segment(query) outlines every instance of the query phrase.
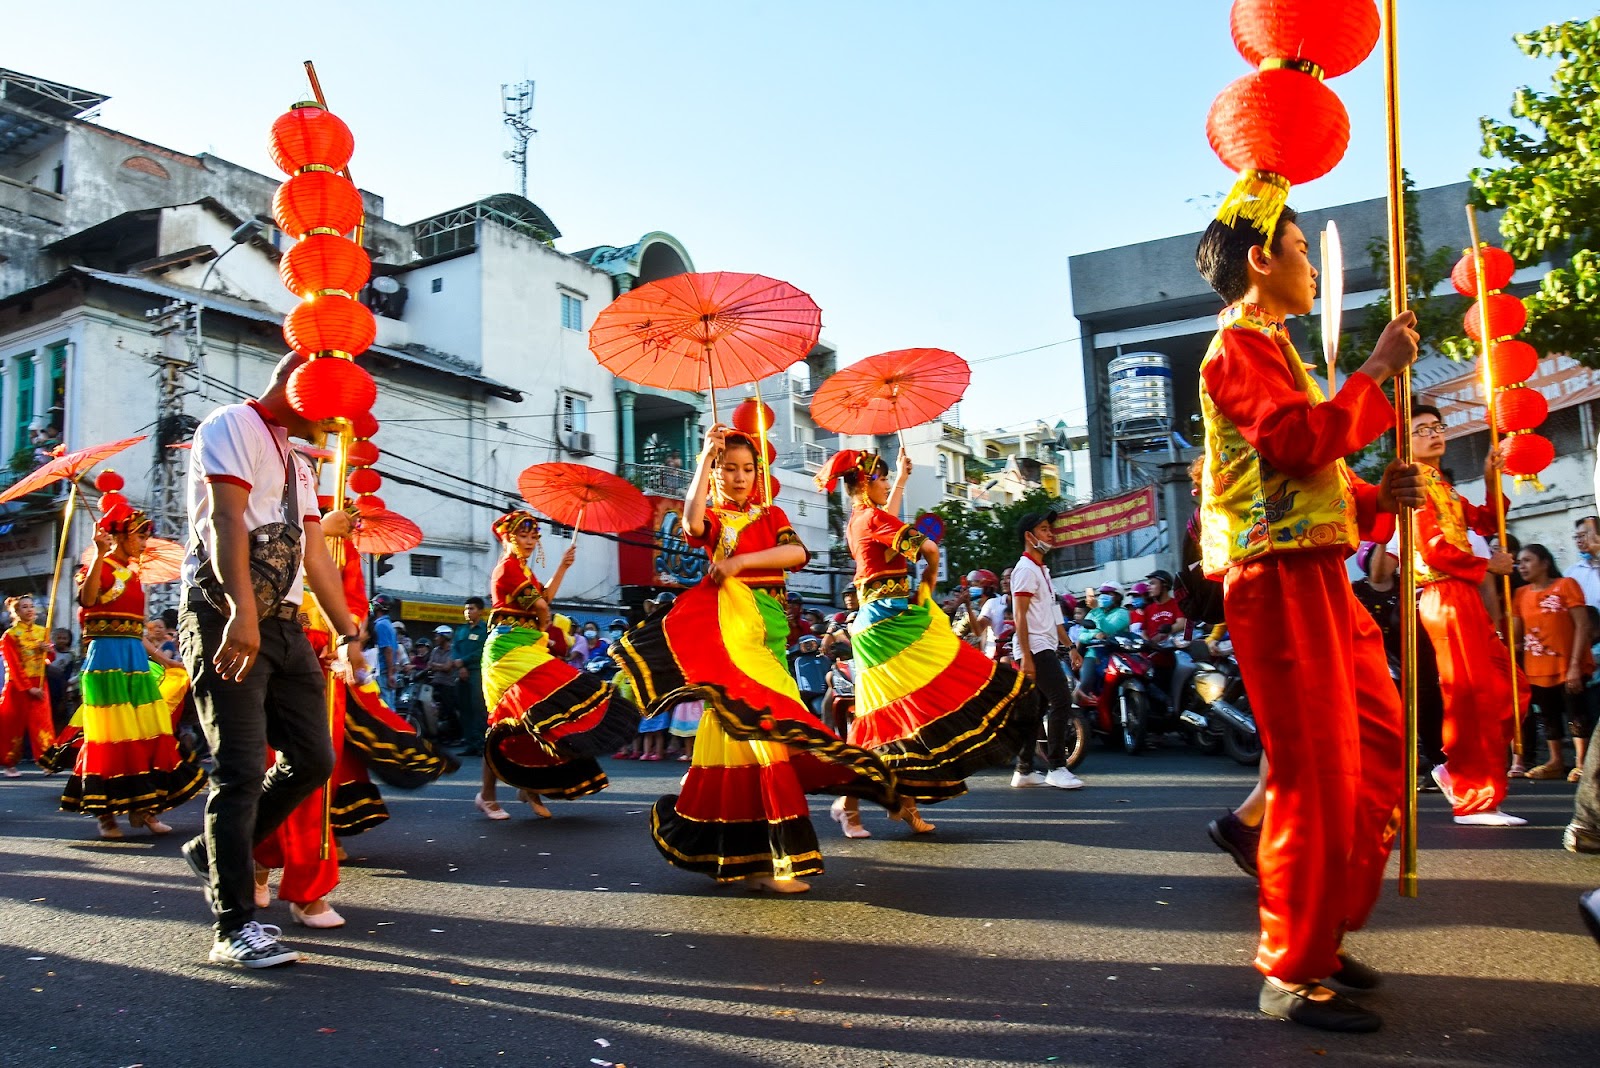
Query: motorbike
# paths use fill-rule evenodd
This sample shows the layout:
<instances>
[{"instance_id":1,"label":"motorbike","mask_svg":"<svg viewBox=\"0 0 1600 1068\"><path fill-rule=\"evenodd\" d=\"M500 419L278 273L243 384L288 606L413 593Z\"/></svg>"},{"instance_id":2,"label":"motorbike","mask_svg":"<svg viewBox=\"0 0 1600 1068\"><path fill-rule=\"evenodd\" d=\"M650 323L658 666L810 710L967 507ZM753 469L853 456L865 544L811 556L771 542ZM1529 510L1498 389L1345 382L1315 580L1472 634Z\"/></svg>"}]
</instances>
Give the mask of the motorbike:
<instances>
[{"instance_id":1,"label":"motorbike","mask_svg":"<svg viewBox=\"0 0 1600 1068\"><path fill-rule=\"evenodd\" d=\"M1204 659L1197 659L1192 671L1180 687L1180 718L1198 745L1206 752L1223 752L1238 763L1248 766L1260 764L1262 747L1237 663L1231 654L1231 643L1222 643L1217 653Z\"/></svg>"},{"instance_id":2,"label":"motorbike","mask_svg":"<svg viewBox=\"0 0 1600 1068\"><path fill-rule=\"evenodd\" d=\"M1084 644L1096 652L1102 674L1099 693L1088 710L1091 730L1109 744L1118 745L1130 755L1142 754L1152 728L1165 733L1167 703L1156 691L1152 656L1157 647L1140 636L1131 634L1091 638Z\"/></svg>"},{"instance_id":3,"label":"motorbike","mask_svg":"<svg viewBox=\"0 0 1600 1068\"><path fill-rule=\"evenodd\" d=\"M853 661L842 659L835 661L830 671L832 678L827 702L824 711L830 726L842 737L847 737L855 706L855 693L853 675Z\"/></svg>"}]
</instances>

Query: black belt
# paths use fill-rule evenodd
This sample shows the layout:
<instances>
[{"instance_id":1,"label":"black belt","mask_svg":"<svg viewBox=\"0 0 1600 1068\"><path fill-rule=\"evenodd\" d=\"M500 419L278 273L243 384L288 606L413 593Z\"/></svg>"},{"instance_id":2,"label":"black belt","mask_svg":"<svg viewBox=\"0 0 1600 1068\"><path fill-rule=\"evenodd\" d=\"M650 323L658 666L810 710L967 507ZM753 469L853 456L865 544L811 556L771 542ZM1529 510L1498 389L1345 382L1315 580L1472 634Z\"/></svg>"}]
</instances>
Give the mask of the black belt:
<instances>
[{"instance_id":1,"label":"black belt","mask_svg":"<svg viewBox=\"0 0 1600 1068\"><path fill-rule=\"evenodd\" d=\"M287 602L282 602L261 618L288 621L297 621L301 611L301 606ZM203 609L214 613L221 614L211 603L198 593L191 593L186 600L186 607L193 610Z\"/></svg>"}]
</instances>

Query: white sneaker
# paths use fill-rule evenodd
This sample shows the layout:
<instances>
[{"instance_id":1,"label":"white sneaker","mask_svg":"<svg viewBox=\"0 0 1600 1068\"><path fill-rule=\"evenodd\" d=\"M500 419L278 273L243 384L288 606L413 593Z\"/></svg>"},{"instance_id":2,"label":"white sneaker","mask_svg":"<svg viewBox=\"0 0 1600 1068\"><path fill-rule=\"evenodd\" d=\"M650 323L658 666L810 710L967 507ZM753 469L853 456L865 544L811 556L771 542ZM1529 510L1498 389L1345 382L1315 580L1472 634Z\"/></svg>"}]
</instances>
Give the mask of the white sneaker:
<instances>
[{"instance_id":1,"label":"white sneaker","mask_svg":"<svg viewBox=\"0 0 1600 1068\"><path fill-rule=\"evenodd\" d=\"M1051 770L1044 779L1045 785L1066 790L1074 790L1083 788L1085 784L1081 779L1076 776L1065 766Z\"/></svg>"},{"instance_id":2,"label":"white sneaker","mask_svg":"<svg viewBox=\"0 0 1600 1068\"><path fill-rule=\"evenodd\" d=\"M1446 764L1438 764L1431 769L1431 776L1448 802L1453 806L1459 802L1452 789L1452 780Z\"/></svg>"},{"instance_id":3,"label":"white sneaker","mask_svg":"<svg viewBox=\"0 0 1600 1068\"><path fill-rule=\"evenodd\" d=\"M1504 813L1499 810L1454 816L1454 822L1461 825L1476 826L1505 827L1521 826L1527 823L1525 819Z\"/></svg>"},{"instance_id":4,"label":"white sneaker","mask_svg":"<svg viewBox=\"0 0 1600 1068\"><path fill-rule=\"evenodd\" d=\"M1043 773L1037 771L1025 772L1016 771L1013 775L1011 782L1012 788L1020 788L1046 785L1047 776Z\"/></svg>"}]
</instances>

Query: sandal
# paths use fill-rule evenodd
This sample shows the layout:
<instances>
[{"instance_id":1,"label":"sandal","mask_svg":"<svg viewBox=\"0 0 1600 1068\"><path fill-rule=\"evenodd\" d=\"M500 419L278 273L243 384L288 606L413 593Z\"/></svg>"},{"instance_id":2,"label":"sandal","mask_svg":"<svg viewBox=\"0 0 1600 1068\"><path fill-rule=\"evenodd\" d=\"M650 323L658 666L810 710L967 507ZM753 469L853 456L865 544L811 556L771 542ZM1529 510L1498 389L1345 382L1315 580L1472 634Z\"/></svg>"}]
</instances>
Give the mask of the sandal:
<instances>
[{"instance_id":1,"label":"sandal","mask_svg":"<svg viewBox=\"0 0 1600 1068\"><path fill-rule=\"evenodd\" d=\"M1527 770L1525 778L1543 781L1565 779L1569 770L1562 764L1554 762L1548 762Z\"/></svg>"},{"instance_id":2,"label":"sandal","mask_svg":"<svg viewBox=\"0 0 1600 1068\"><path fill-rule=\"evenodd\" d=\"M1581 781L1582 775L1581 768L1575 767L1568 773L1567 780L1570 783L1577 783Z\"/></svg>"},{"instance_id":3,"label":"sandal","mask_svg":"<svg viewBox=\"0 0 1600 1068\"><path fill-rule=\"evenodd\" d=\"M1508 778L1525 778L1527 771L1526 767L1520 759L1513 762L1508 770Z\"/></svg>"}]
</instances>

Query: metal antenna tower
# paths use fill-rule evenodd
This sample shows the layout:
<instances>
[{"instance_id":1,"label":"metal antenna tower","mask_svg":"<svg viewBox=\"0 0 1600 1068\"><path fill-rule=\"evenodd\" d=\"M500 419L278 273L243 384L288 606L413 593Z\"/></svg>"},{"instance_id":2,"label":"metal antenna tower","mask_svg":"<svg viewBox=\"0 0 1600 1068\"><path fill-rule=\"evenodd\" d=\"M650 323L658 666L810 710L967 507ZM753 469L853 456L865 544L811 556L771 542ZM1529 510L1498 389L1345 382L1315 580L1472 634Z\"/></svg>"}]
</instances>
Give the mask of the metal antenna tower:
<instances>
[{"instance_id":1,"label":"metal antenna tower","mask_svg":"<svg viewBox=\"0 0 1600 1068\"><path fill-rule=\"evenodd\" d=\"M528 80L509 86L502 83L503 121L511 132L515 148L503 154L517 169L520 196L527 197L527 169L528 147L532 137L538 131L529 124L533 108L535 82Z\"/></svg>"},{"instance_id":2,"label":"metal antenna tower","mask_svg":"<svg viewBox=\"0 0 1600 1068\"><path fill-rule=\"evenodd\" d=\"M196 373L203 353L199 306L182 301L173 301L163 308L145 313L162 347L148 358L156 365L159 389L155 439L157 454L152 468L150 513L160 536L182 539L188 522L185 494L187 452L167 446L189 440L196 422L184 412L184 397L193 390L189 378ZM152 612L177 606L179 584L170 583L145 589L149 607Z\"/></svg>"}]
</instances>

